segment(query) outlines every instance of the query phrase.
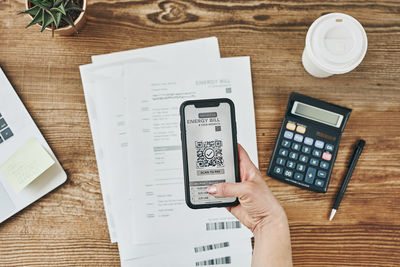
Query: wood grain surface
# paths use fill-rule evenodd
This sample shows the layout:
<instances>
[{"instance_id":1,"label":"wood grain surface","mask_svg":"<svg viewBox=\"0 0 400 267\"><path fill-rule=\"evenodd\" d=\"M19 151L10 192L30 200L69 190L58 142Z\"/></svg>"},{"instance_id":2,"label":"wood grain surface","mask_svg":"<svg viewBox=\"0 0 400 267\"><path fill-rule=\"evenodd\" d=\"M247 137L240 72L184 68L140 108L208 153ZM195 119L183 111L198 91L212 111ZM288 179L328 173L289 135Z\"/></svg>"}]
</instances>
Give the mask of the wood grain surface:
<instances>
[{"instance_id":1,"label":"wood grain surface","mask_svg":"<svg viewBox=\"0 0 400 267\"><path fill-rule=\"evenodd\" d=\"M89 63L91 55L100 54L210 36L218 36L222 57L251 56L260 168L265 173L290 92L295 91L354 109L344 132L328 193L318 194L299 189L265 177L268 184L287 211L291 229L294 266L400 266L400 0L363 1L359 0L325 1L317 0L245 1L208 0L196 1L170 0L162 1L88 0L88 22L78 36L52 38L50 33L40 34L37 27L23 29L30 19L16 14L24 8L24 0L0 0L0 64L68 174L68 181L61 187L0 225L0 266L119 266L118 246L110 243L103 206L98 175L78 66ZM357 18L365 27L369 42L368 52L362 64L353 72L324 79L313 78L304 71L301 60L307 29L316 18L329 12L344 12ZM351 181L339 211L333 222L328 222L328 216L352 151L352 147L359 138L366 139L367 145Z\"/></svg>"}]
</instances>

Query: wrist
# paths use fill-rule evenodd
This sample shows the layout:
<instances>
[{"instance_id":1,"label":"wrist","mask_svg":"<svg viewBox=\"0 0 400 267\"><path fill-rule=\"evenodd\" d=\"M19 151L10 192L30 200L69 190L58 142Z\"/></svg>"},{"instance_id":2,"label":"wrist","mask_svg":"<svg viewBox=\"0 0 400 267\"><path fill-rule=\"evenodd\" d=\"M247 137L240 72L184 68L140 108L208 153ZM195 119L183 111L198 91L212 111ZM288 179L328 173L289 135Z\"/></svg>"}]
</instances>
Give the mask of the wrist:
<instances>
[{"instance_id":1,"label":"wrist","mask_svg":"<svg viewBox=\"0 0 400 267\"><path fill-rule=\"evenodd\" d=\"M276 232L287 231L289 229L287 216L283 208L279 207L273 212L268 216L262 219L256 226L253 230L254 238L257 239L261 237L262 236L269 235Z\"/></svg>"},{"instance_id":2,"label":"wrist","mask_svg":"<svg viewBox=\"0 0 400 267\"><path fill-rule=\"evenodd\" d=\"M252 267L271 266L279 266L292 267L292 258L289 226L286 215L283 211L278 214L276 214L270 218L265 218L265 220L257 226L253 232L254 234L254 246Z\"/></svg>"}]
</instances>

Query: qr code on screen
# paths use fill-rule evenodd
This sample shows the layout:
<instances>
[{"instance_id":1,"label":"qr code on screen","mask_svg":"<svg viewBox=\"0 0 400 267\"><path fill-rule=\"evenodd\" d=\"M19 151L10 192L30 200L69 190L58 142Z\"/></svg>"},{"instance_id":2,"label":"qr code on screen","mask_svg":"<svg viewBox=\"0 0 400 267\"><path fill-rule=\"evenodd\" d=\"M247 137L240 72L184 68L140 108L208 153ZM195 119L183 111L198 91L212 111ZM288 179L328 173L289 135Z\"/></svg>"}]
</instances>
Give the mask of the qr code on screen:
<instances>
[{"instance_id":1,"label":"qr code on screen","mask_svg":"<svg viewBox=\"0 0 400 267\"><path fill-rule=\"evenodd\" d=\"M224 163L222 151L222 147L223 145L222 140L214 140L212 141L195 141L195 144L197 156L197 163L196 165L198 169L200 169L210 167L224 167Z\"/></svg>"}]
</instances>

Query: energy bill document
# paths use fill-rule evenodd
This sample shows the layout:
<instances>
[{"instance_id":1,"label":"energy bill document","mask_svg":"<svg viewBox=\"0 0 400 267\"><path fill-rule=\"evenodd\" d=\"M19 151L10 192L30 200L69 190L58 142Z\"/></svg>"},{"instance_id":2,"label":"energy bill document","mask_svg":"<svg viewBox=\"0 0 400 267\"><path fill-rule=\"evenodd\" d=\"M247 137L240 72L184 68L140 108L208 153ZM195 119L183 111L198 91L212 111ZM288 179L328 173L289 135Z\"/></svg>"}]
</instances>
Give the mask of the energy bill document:
<instances>
[{"instance_id":1,"label":"energy bill document","mask_svg":"<svg viewBox=\"0 0 400 267\"><path fill-rule=\"evenodd\" d=\"M218 43L215 37L207 38L141 49L96 56L92 58L94 64L85 65L81 67L81 74L93 136L107 218L110 219L109 229L112 239L117 240L122 266L160 266L168 262L169 266L180 267L193 266L213 262L230 262L230 266L249 266L251 257L251 243L249 238L237 239L233 236L207 241L195 241L187 243L171 241L167 243L148 243L138 244L135 240L135 236L130 232L136 228L131 219L141 211L136 209L129 190L131 180L128 176L128 150L127 127L125 107L127 103L123 88L124 66L127 62L140 65L146 62L169 62L173 61L177 64L184 61L197 62L204 60L219 60L219 52ZM130 90L140 90L131 85Z\"/></svg>"},{"instance_id":2,"label":"energy bill document","mask_svg":"<svg viewBox=\"0 0 400 267\"><path fill-rule=\"evenodd\" d=\"M131 213L136 215L132 218L135 228L132 232L135 242L139 243L178 242L185 242L226 238L235 239L248 238L252 236L251 232L244 226L224 208L193 210L186 206L184 194L184 185L180 131L179 108L182 102L189 99L228 98L235 103L236 113L238 142L246 149L254 163L258 164L254 108L250 62L249 56L206 61L201 61L177 64L148 63L138 64L129 64L125 66L125 73L132 73L136 75L124 75L124 86L127 102L129 157L129 175L132 183L131 190L135 209Z\"/></svg>"},{"instance_id":3,"label":"energy bill document","mask_svg":"<svg viewBox=\"0 0 400 267\"><path fill-rule=\"evenodd\" d=\"M203 66L196 71L210 66L215 70L214 64L220 60L218 42L215 37L207 38L102 55L92 57L94 64L81 66L81 74L93 137L102 190L111 239L118 242L122 266L172 266L176 267L197 266L216 264L226 264L239 267L250 265L251 255L251 241L248 234L240 234L244 228L237 228L235 232L229 231L217 237L203 238L194 225L190 227L193 233L190 237L191 241L181 242L179 227L171 228L167 225L151 224L152 231L174 231L171 235L178 238L155 239L153 234L148 240L145 235L137 235L144 223L137 225L142 219L143 214L147 214L146 209L152 209L140 201L142 193L137 198L133 195L138 177L133 175L136 164L132 165L132 159L128 158L128 154L134 153L130 143L130 131L142 131L141 127L128 126L128 117L141 116L141 112L131 114L133 103L127 100L126 91L134 95L142 93L143 88L135 84L129 84L124 91L125 76L142 76L141 68L147 68L146 75L147 79L153 80L151 65L156 65L161 70L163 65L171 72L175 71L185 74L185 69L194 64ZM223 214L223 219L235 221L228 227L237 226L237 221L227 214ZM226 227L219 223L214 220L208 227ZM184 213L184 220L177 220L182 224L192 221ZM212 220L215 217L211 211L211 216L204 214ZM127 72L136 68L140 70L136 72ZM249 108L253 112L252 98ZM251 77L246 72L243 77ZM177 204L184 204L182 191L182 202ZM253 113L249 118L255 118ZM183 172L182 175L182 189L183 187ZM250 71L249 65L246 71Z\"/></svg>"}]
</instances>

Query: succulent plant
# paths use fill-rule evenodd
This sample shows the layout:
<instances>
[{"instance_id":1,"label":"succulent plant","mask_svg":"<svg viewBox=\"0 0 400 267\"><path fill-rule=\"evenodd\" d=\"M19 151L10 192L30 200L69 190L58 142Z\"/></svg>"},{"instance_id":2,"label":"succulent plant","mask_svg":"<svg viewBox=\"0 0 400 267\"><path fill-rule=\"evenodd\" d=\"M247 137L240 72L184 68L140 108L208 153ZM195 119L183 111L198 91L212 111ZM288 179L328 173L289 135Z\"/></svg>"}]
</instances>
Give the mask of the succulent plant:
<instances>
[{"instance_id":1,"label":"succulent plant","mask_svg":"<svg viewBox=\"0 0 400 267\"><path fill-rule=\"evenodd\" d=\"M51 26L53 34L54 36L54 30L65 25L71 25L75 30L77 32L76 28L74 24L74 20L72 16L73 12L83 12L84 10L78 5L77 0L30 0L31 5L32 7L27 10L20 12L20 14L28 14L33 17L32 21L25 27L27 28L35 24L38 24L42 26L41 31L42 32L47 28L45 27Z\"/></svg>"}]
</instances>

